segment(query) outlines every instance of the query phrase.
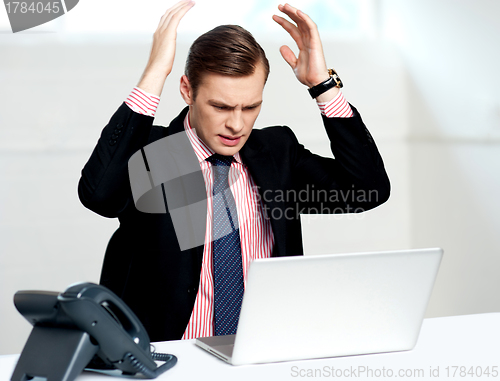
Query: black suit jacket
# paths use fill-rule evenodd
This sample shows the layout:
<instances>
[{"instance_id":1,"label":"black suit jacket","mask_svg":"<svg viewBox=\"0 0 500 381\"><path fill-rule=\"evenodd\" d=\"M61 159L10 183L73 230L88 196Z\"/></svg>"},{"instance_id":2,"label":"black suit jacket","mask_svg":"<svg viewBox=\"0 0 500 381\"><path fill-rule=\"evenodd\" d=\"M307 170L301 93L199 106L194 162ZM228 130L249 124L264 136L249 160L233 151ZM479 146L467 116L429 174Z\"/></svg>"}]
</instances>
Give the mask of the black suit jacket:
<instances>
[{"instance_id":1,"label":"black suit jacket","mask_svg":"<svg viewBox=\"0 0 500 381\"><path fill-rule=\"evenodd\" d=\"M181 339L194 305L199 283L204 245L181 252L169 213L153 214L139 212L134 205L128 174L128 160L136 152L149 143L183 130L183 121L187 112L187 107L173 120L168 128L153 125L153 118L136 113L123 103L112 117L104 130L89 160L83 169L78 189L81 202L88 208L105 217L119 217L120 226L111 238L106 251L100 282L112 290L128 304L141 320L153 341ZM240 153L261 193L263 202L270 218L275 240L273 256L290 256L303 254L299 213L359 212L370 209L386 201L390 192L389 181L380 155L357 110L353 106L354 118L322 118L335 159L321 157L312 153L299 144L294 134L288 127L280 126L254 129ZM311 189L328 191L328 197L318 200L311 197L292 197L302 191L311 193Z\"/></svg>"}]
</instances>

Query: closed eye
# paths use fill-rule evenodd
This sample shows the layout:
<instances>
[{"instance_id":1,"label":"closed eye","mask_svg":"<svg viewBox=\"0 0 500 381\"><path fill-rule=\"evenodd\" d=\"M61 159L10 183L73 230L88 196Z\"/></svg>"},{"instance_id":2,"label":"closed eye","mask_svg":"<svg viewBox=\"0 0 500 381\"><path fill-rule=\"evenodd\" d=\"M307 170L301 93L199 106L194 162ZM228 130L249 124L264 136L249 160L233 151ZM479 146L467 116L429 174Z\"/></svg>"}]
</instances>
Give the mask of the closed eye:
<instances>
[{"instance_id":1,"label":"closed eye","mask_svg":"<svg viewBox=\"0 0 500 381\"><path fill-rule=\"evenodd\" d=\"M226 111L235 109L235 107L227 105L215 103L210 102L209 104L214 108L217 110L222 111ZM249 111L257 109L261 104L261 101L260 103L247 106L242 109L244 111Z\"/></svg>"},{"instance_id":2,"label":"closed eye","mask_svg":"<svg viewBox=\"0 0 500 381\"><path fill-rule=\"evenodd\" d=\"M219 110L227 110L230 108L226 106L211 105L216 109Z\"/></svg>"}]
</instances>

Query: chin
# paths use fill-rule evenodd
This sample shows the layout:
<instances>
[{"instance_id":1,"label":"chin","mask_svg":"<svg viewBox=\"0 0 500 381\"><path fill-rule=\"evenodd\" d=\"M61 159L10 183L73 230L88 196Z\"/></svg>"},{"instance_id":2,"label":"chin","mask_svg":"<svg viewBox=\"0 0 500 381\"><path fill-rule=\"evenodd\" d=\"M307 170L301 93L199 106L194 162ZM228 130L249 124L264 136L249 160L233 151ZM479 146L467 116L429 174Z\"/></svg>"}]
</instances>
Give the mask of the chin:
<instances>
[{"instance_id":1,"label":"chin","mask_svg":"<svg viewBox=\"0 0 500 381\"><path fill-rule=\"evenodd\" d=\"M232 156L236 154L242 148L237 146L235 147L229 147L223 146L221 147L217 147L217 149L214 149L215 152L221 155L226 156Z\"/></svg>"}]
</instances>

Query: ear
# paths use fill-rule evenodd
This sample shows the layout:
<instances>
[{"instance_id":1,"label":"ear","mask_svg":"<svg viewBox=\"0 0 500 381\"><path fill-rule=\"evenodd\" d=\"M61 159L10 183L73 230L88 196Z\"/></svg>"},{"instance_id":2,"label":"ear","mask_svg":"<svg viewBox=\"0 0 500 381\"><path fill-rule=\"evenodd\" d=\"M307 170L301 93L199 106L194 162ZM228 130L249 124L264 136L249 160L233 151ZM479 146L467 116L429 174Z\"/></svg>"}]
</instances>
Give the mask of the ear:
<instances>
[{"instance_id":1,"label":"ear","mask_svg":"<svg viewBox=\"0 0 500 381\"><path fill-rule=\"evenodd\" d=\"M181 79L180 80L180 92L182 97L187 104L191 106L192 105L194 101L193 97L193 93L191 85L186 75L182 75Z\"/></svg>"}]
</instances>

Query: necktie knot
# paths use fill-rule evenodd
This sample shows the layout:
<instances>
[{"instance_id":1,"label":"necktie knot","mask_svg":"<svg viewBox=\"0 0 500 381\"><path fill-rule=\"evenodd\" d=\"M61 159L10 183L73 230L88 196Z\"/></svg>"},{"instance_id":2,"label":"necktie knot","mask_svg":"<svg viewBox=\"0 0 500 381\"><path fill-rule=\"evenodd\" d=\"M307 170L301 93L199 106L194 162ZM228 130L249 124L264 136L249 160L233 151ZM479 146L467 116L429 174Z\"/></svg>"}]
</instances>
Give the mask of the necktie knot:
<instances>
[{"instance_id":1,"label":"necktie knot","mask_svg":"<svg viewBox=\"0 0 500 381\"><path fill-rule=\"evenodd\" d=\"M233 160L233 156L224 156L219 154L215 154L206 159L213 165L216 166L231 166L231 164Z\"/></svg>"}]
</instances>

